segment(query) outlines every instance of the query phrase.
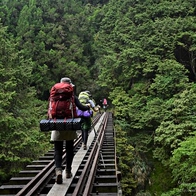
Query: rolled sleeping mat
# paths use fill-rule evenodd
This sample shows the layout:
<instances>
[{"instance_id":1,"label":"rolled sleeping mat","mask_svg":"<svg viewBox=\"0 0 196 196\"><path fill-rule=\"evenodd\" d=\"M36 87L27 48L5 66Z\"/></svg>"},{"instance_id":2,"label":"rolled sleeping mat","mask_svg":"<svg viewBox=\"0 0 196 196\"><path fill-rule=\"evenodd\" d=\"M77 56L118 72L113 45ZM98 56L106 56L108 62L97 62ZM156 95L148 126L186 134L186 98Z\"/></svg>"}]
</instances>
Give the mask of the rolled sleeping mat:
<instances>
[{"instance_id":1,"label":"rolled sleeping mat","mask_svg":"<svg viewBox=\"0 0 196 196\"><path fill-rule=\"evenodd\" d=\"M55 130L62 131L70 130L68 131L73 130L80 130L81 128L81 118L70 118L66 119L44 119L40 121L40 129L43 133L44 132Z\"/></svg>"}]
</instances>

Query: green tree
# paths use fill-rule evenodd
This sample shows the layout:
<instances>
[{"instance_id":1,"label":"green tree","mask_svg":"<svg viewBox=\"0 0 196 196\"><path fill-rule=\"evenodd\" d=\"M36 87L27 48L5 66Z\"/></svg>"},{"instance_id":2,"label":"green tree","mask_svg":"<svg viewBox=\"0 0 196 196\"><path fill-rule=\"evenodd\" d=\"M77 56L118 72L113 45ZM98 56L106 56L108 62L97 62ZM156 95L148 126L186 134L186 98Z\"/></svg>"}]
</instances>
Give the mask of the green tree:
<instances>
[{"instance_id":1,"label":"green tree","mask_svg":"<svg viewBox=\"0 0 196 196\"><path fill-rule=\"evenodd\" d=\"M18 51L17 45L14 39L7 36L6 28L0 24L0 40L1 44L0 49L0 75L1 79L0 108L0 125L1 129L0 134L0 150L1 148L0 162L1 166L0 171L0 180L5 180L16 172L20 170L22 166L38 156L47 149L46 143L47 139L43 134L38 131L38 124L39 120L42 115L43 103L36 99L36 93L35 88L30 86L32 75L31 76L33 63L30 59L24 59L22 53Z\"/></svg>"},{"instance_id":2,"label":"green tree","mask_svg":"<svg viewBox=\"0 0 196 196\"><path fill-rule=\"evenodd\" d=\"M173 181L178 184L178 190L180 194L185 195L190 195L195 191L196 187L195 179L196 171L195 160L196 162L195 154L196 146L195 142L196 136L196 132L192 132L191 136L186 139L186 141L181 141L183 142L179 143L179 147L173 151L172 156L170 160L170 166L172 170Z\"/></svg>"}]
</instances>

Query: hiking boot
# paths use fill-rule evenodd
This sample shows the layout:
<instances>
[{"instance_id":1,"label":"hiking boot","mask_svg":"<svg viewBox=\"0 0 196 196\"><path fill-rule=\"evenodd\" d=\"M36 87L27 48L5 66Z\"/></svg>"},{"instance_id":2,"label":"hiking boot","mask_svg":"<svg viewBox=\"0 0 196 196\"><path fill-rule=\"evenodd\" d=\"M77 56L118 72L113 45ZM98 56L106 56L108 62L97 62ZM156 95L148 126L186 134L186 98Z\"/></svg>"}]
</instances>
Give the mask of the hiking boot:
<instances>
[{"instance_id":1,"label":"hiking boot","mask_svg":"<svg viewBox=\"0 0 196 196\"><path fill-rule=\"evenodd\" d=\"M55 169L56 175L56 180L55 180L57 184L62 184L62 180L63 182L62 177L62 169L61 168L57 168Z\"/></svg>"},{"instance_id":2,"label":"hiking boot","mask_svg":"<svg viewBox=\"0 0 196 196\"><path fill-rule=\"evenodd\" d=\"M83 147L84 150L87 150L87 146L85 144Z\"/></svg>"},{"instance_id":3,"label":"hiking boot","mask_svg":"<svg viewBox=\"0 0 196 196\"><path fill-rule=\"evenodd\" d=\"M67 171L66 174L66 178L71 178L72 177L72 173Z\"/></svg>"},{"instance_id":4,"label":"hiking boot","mask_svg":"<svg viewBox=\"0 0 196 196\"><path fill-rule=\"evenodd\" d=\"M86 144L82 143L84 144L82 144L83 150L87 150L87 148Z\"/></svg>"}]
</instances>

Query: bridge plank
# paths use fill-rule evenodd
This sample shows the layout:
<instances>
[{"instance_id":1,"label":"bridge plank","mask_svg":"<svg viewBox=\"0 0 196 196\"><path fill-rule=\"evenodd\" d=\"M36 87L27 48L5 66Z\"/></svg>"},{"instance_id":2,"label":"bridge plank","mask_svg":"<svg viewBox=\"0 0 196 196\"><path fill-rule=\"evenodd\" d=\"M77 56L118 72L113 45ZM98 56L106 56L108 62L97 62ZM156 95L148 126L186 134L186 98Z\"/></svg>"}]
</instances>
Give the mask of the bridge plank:
<instances>
[{"instance_id":1,"label":"bridge plank","mask_svg":"<svg viewBox=\"0 0 196 196\"><path fill-rule=\"evenodd\" d=\"M48 196L62 196L66 195L67 192L69 187L70 186L73 179L84 157L87 152L87 150L83 150L82 146L76 154L75 154L72 165L72 173L73 177L69 179L66 179L65 174L65 169L63 172L63 183L61 184L57 184L55 183L52 188L47 195ZM87 147L89 147L93 141L95 136L95 133L93 129L90 133L88 138ZM104 115L102 115L102 116L98 123L94 127L96 131L98 130L101 125Z\"/></svg>"}]
</instances>

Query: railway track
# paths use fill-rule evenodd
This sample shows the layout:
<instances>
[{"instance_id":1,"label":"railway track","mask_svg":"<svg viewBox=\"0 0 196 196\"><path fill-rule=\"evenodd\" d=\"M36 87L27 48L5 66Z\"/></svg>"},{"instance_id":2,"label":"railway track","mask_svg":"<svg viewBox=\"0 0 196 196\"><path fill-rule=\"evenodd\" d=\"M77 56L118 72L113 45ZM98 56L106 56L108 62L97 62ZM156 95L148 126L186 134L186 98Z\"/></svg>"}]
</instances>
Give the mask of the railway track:
<instances>
[{"instance_id":1,"label":"railway track","mask_svg":"<svg viewBox=\"0 0 196 196\"><path fill-rule=\"evenodd\" d=\"M96 115L93 121L92 131L89 133L88 150L84 151L81 147L82 143L80 133L74 143L74 152L75 154L73 164L73 177L70 179L65 179L62 185L55 184L55 180L54 171L55 171L53 155L54 151L53 149L48 152L37 160L32 162L32 164L27 166L23 171L19 172L18 176L11 178L9 182L0 187L0 195L11 196L15 195L18 196L56 196L54 195L63 196L65 195L70 196L83 196L96 195L107 196L111 195L113 196L118 195L118 187L117 172L115 150L114 134L112 114L112 113L106 112ZM63 164L65 164L66 150L64 150L63 159Z\"/></svg>"}]
</instances>

